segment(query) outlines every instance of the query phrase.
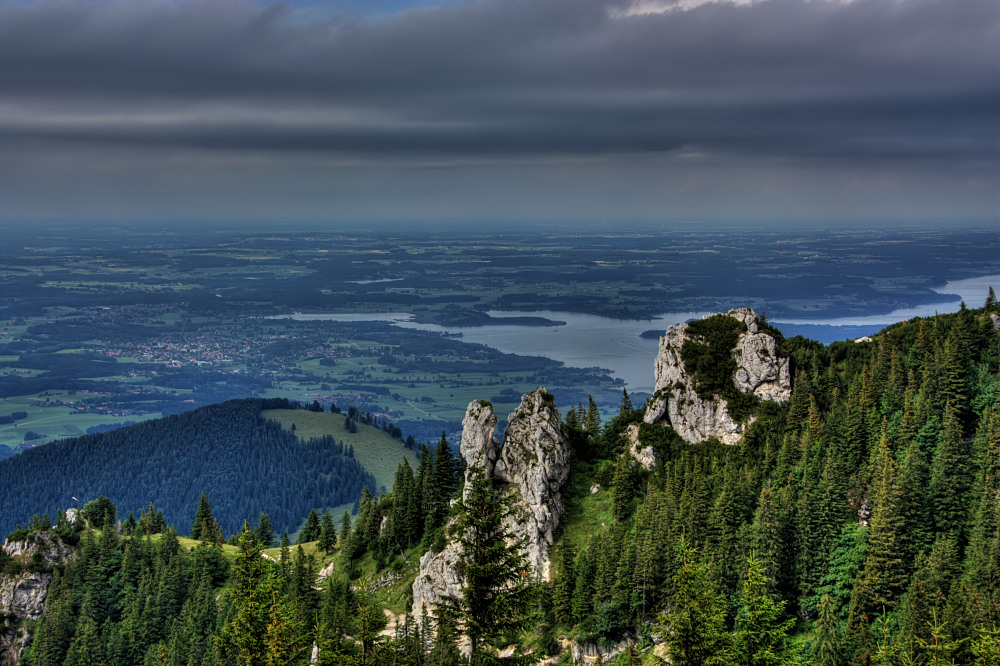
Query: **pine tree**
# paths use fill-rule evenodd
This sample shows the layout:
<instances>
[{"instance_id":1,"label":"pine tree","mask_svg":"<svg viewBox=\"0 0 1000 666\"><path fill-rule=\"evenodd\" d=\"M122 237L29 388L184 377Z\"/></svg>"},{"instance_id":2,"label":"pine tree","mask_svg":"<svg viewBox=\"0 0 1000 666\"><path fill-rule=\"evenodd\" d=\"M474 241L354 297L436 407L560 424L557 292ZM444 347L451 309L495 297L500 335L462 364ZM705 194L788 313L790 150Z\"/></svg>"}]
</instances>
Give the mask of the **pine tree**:
<instances>
[{"instance_id":1,"label":"pine tree","mask_svg":"<svg viewBox=\"0 0 1000 666\"><path fill-rule=\"evenodd\" d=\"M917 638L927 666L943 666L955 664L953 657L965 639L953 640L947 622L939 620L935 609L929 622L930 639Z\"/></svg>"},{"instance_id":2,"label":"pine tree","mask_svg":"<svg viewBox=\"0 0 1000 666\"><path fill-rule=\"evenodd\" d=\"M620 455L613 479L613 486L614 490L612 512L614 519L618 522L624 522L631 516L634 493L633 485L632 458L628 453Z\"/></svg>"},{"instance_id":3,"label":"pine tree","mask_svg":"<svg viewBox=\"0 0 1000 666\"><path fill-rule=\"evenodd\" d=\"M381 632L387 625L387 620L382 606L365 586L361 585L357 591L355 596L357 607L356 621L357 625L357 638L361 645L362 650L360 662L362 666L377 664L377 652L380 646Z\"/></svg>"},{"instance_id":4,"label":"pine tree","mask_svg":"<svg viewBox=\"0 0 1000 666\"><path fill-rule=\"evenodd\" d=\"M594 604L594 593L596 574L596 565L593 554L598 547L595 535L588 544L588 548L581 552L576 561L576 579L573 587L574 591L572 604L573 614L573 620L575 624L585 624L592 620Z\"/></svg>"},{"instance_id":5,"label":"pine tree","mask_svg":"<svg viewBox=\"0 0 1000 666\"><path fill-rule=\"evenodd\" d=\"M768 582L761 562L751 553L746 562L746 569L737 613L732 652L732 663L750 666L781 666L794 663L787 636L794 624L794 619L781 620L785 605L784 601L777 601L767 592Z\"/></svg>"},{"instance_id":6,"label":"pine tree","mask_svg":"<svg viewBox=\"0 0 1000 666\"><path fill-rule=\"evenodd\" d=\"M930 468L923 449L917 440L913 438L908 445L899 473L901 492L899 511L905 523L909 537L906 542L907 559L913 561L920 553L929 548L933 540L933 508L929 492Z\"/></svg>"},{"instance_id":7,"label":"pine tree","mask_svg":"<svg viewBox=\"0 0 1000 666\"><path fill-rule=\"evenodd\" d=\"M233 560L231 585L228 591L229 602L231 606L231 620L222 632L225 643L230 646L236 661L241 666L263 666L266 653L267 628L269 621L268 612L271 596L267 581L268 562L261 557L262 547L249 527L245 526L239 538L238 551Z\"/></svg>"},{"instance_id":8,"label":"pine tree","mask_svg":"<svg viewBox=\"0 0 1000 666\"><path fill-rule=\"evenodd\" d=\"M267 583L271 598L267 614L268 620L265 632L265 666L292 666L305 663L309 645L304 642L304 630L291 605L278 594L274 577L270 576Z\"/></svg>"},{"instance_id":9,"label":"pine tree","mask_svg":"<svg viewBox=\"0 0 1000 666\"><path fill-rule=\"evenodd\" d=\"M818 618L813 628L814 638L812 653L812 662L818 666L840 666L843 662L840 629L835 613L834 605L828 594L823 594L818 606Z\"/></svg>"},{"instance_id":10,"label":"pine tree","mask_svg":"<svg viewBox=\"0 0 1000 666\"><path fill-rule=\"evenodd\" d=\"M627 415L635 410L631 399L627 391L627 389L623 388L623 395L620 406L619 411L619 415Z\"/></svg>"},{"instance_id":11,"label":"pine tree","mask_svg":"<svg viewBox=\"0 0 1000 666\"><path fill-rule=\"evenodd\" d=\"M809 388L808 377L804 368L800 368L796 373L794 378L791 398L789 402L789 409L786 420L786 427L793 433L798 432L801 428L803 422L809 415Z\"/></svg>"},{"instance_id":12,"label":"pine tree","mask_svg":"<svg viewBox=\"0 0 1000 666\"><path fill-rule=\"evenodd\" d=\"M918 646L922 640L931 640L930 624L935 614L940 614L945 608L952 583L958 575L959 563L954 541L944 536L938 538L929 552L920 556L917 560L917 568L912 577L906 594L903 598L900 609L901 639L911 653L919 652Z\"/></svg>"},{"instance_id":13,"label":"pine tree","mask_svg":"<svg viewBox=\"0 0 1000 666\"><path fill-rule=\"evenodd\" d=\"M332 516L329 510L326 510L321 518L320 527L320 533L317 547L327 554L334 549L336 542L336 528L334 524Z\"/></svg>"},{"instance_id":14,"label":"pine tree","mask_svg":"<svg viewBox=\"0 0 1000 666\"><path fill-rule=\"evenodd\" d=\"M347 544L351 534L351 517L349 512L346 509L342 517L339 535L339 543L342 550Z\"/></svg>"},{"instance_id":15,"label":"pine tree","mask_svg":"<svg viewBox=\"0 0 1000 666\"><path fill-rule=\"evenodd\" d=\"M434 528L444 523L450 509L450 499L457 486L456 480L457 472L453 453L444 432L438 443L434 456L434 464L432 476L433 500L430 510L433 516Z\"/></svg>"},{"instance_id":16,"label":"pine tree","mask_svg":"<svg viewBox=\"0 0 1000 666\"><path fill-rule=\"evenodd\" d=\"M190 533L190 538L211 543L221 542L221 534L204 491L200 498L199 506ZM153 516L154 508L151 502L149 509L152 524L149 528L156 531L145 530L149 535L163 530Z\"/></svg>"},{"instance_id":17,"label":"pine tree","mask_svg":"<svg viewBox=\"0 0 1000 666\"><path fill-rule=\"evenodd\" d=\"M966 577L972 585L1000 600L1000 420L995 409L988 409L983 415L976 437L976 447L980 470L972 496L979 498L971 524Z\"/></svg>"},{"instance_id":18,"label":"pine tree","mask_svg":"<svg viewBox=\"0 0 1000 666\"><path fill-rule=\"evenodd\" d=\"M707 666L729 664L728 637L725 628L725 603L721 595L713 588L706 565L698 561L698 552L682 538L679 544L679 567L673 581L674 592L670 608L664 619L664 626L671 664L675 666Z\"/></svg>"},{"instance_id":19,"label":"pine tree","mask_svg":"<svg viewBox=\"0 0 1000 666\"><path fill-rule=\"evenodd\" d=\"M259 542L266 548L270 548L274 542L274 537L272 525L268 514L261 512L255 531Z\"/></svg>"},{"instance_id":20,"label":"pine tree","mask_svg":"<svg viewBox=\"0 0 1000 666\"><path fill-rule=\"evenodd\" d=\"M945 413L941 431L930 472L929 490L933 499L935 532L948 534L958 543L962 544L964 528L968 513L968 501L966 495L968 487L968 473L966 469L967 452L965 447L957 409L949 401L945 408Z\"/></svg>"},{"instance_id":21,"label":"pine tree","mask_svg":"<svg viewBox=\"0 0 1000 666\"><path fill-rule=\"evenodd\" d=\"M786 583L793 574L793 569L789 549L792 540L789 533L789 524L794 503L791 499L789 487L773 491L770 485L765 485L761 491L758 504L750 530L750 542L766 578L773 587L787 587Z\"/></svg>"},{"instance_id":22,"label":"pine tree","mask_svg":"<svg viewBox=\"0 0 1000 666\"><path fill-rule=\"evenodd\" d=\"M297 545L315 541L319 538L320 530L320 524L318 512L312 508L308 516L305 524L300 532L296 541Z\"/></svg>"},{"instance_id":23,"label":"pine tree","mask_svg":"<svg viewBox=\"0 0 1000 666\"><path fill-rule=\"evenodd\" d=\"M584 428L590 437L595 437L600 434L601 418L599 410L594 400L592 395L588 395L588 404L584 421Z\"/></svg>"},{"instance_id":24,"label":"pine tree","mask_svg":"<svg viewBox=\"0 0 1000 666\"><path fill-rule=\"evenodd\" d=\"M848 626L850 637L855 638L866 631L870 621L883 609L890 610L894 609L899 596L905 588L908 575L905 557L905 524L899 510L902 491L899 485L897 465L886 434L880 439L875 478L877 483L868 533L868 544L863 571L854 589Z\"/></svg>"},{"instance_id":25,"label":"pine tree","mask_svg":"<svg viewBox=\"0 0 1000 666\"><path fill-rule=\"evenodd\" d=\"M527 626L533 604L533 592L527 574L529 567L524 552L524 538L515 538L507 522L512 510L512 498L501 494L480 468L471 468L461 505L459 542L461 547L458 566L464 580L461 598L446 598L469 639L470 645L469 660L470 666L490 663L495 656L494 643L502 637L514 634Z\"/></svg>"},{"instance_id":26,"label":"pine tree","mask_svg":"<svg viewBox=\"0 0 1000 666\"><path fill-rule=\"evenodd\" d=\"M457 646L460 637L454 612L448 605L438 604L434 610L434 618L435 630L434 637L428 657L428 664L435 666L459 666L465 662Z\"/></svg>"},{"instance_id":27,"label":"pine tree","mask_svg":"<svg viewBox=\"0 0 1000 666\"><path fill-rule=\"evenodd\" d=\"M292 565L287 587L289 600L295 611L296 618L301 625L307 629L313 628L320 603L319 593L314 586L316 577L315 560L312 554L307 556L299 544L292 558Z\"/></svg>"},{"instance_id":28,"label":"pine tree","mask_svg":"<svg viewBox=\"0 0 1000 666\"><path fill-rule=\"evenodd\" d=\"M575 554L570 544L565 544L562 548L559 568L555 580L553 592L553 611L556 622L567 625L572 623L573 610L572 606L573 596L576 580L576 573L574 564Z\"/></svg>"},{"instance_id":29,"label":"pine tree","mask_svg":"<svg viewBox=\"0 0 1000 666\"><path fill-rule=\"evenodd\" d=\"M92 617L86 617L80 624L67 653L65 664L69 666L102 666L105 662L104 656L100 640L99 630L97 622Z\"/></svg>"}]
</instances>

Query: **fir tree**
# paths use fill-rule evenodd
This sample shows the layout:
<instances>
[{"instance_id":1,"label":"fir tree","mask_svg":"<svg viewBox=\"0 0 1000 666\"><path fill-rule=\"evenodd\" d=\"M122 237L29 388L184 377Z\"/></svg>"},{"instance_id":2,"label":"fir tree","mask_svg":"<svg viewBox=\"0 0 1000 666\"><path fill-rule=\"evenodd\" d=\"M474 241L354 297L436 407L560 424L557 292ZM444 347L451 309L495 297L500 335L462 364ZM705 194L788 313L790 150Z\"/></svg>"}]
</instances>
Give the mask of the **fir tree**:
<instances>
[{"instance_id":1,"label":"fir tree","mask_svg":"<svg viewBox=\"0 0 1000 666\"><path fill-rule=\"evenodd\" d=\"M601 421L600 412L594 400L592 395L588 395L588 405L584 420L584 428L590 437L595 437L600 434Z\"/></svg>"},{"instance_id":2,"label":"fir tree","mask_svg":"<svg viewBox=\"0 0 1000 666\"><path fill-rule=\"evenodd\" d=\"M320 527L320 534L318 540L318 548L327 554L335 548L337 536L336 530L330 510L326 510L321 518Z\"/></svg>"},{"instance_id":3,"label":"fir tree","mask_svg":"<svg viewBox=\"0 0 1000 666\"><path fill-rule=\"evenodd\" d=\"M935 528L937 532L949 534L960 545L963 541L963 530L968 513L968 502L966 496L968 485L968 474L966 470L967 453L962 436L962 431L957 409L949 402L946 406L942 428L931 467L929 489L933 499Z\"/></svg>"},{"instance_id":4,"label":"fir tree","mask_svg":"<svg viewBox=\"0 0 1000 666\"><path fill-rule=\"evenodd\" d=\"M261 512L255 531L259 542L266 548L270 548L274 542L274 537L272 525L268 514Z\"/></svg>"},{"instance_id":5,"label":"fir tree","mask_svg":"<svg viewBox=\"0 0 1000 666\"><path fill-rule=\"evenodd\" d=\"M623 394L619 410L619 415L627 415L634 411L634 407L631 399L626 389L623 388Z\"/></svg>"},{"instance_id":6,"label":"fir tree","mask_svg":"<svg viewBox=\"0 0 1000 666\"><path fill-rule=\"evenodd\" d=\"M562 549L560 559L560 566L556 575L553 593L553 610L555 621L564 624L571 624L573 613L572 603L576 580L576 575L574 563L575 554L570 544L565 544Z\"/></svg>"},{"instance_id":7,"label":"fir tree","mask_svg":"<svg viewBox=\"0 0 1000 666\"><path fill-rule=\"evenodd\" d=\"M796 663L791 653L787 636L794 624L794 619L781 620L786 602L774 600L768 593L768 582L761 562L752 554L748 558L736 620L732 652L732 663L750 666L780 666Z\"/></svg>"},{"instance_id":8,"label":"fir tree","mask_svg":"<svg viewBox=\"0 0 1000 666\"><path fill-rule=\"evenodd\" d=\"M673 581L674 593L669 611L664 618L664 627L671 663L675 666L707 666L728 664L729 637L725 630L725 603L721 595L713 588L706 565L698 561L698 552L682 538L679 544L679 567Z\"/></svg>"},{"instance_id":9,"label":"fir tree","mask_svg":"<svg viewBox=\"0 0 1000 666\"><path fill-rule=\"evenodd\" d=\"M351 517L349 512L346 509L342 517L339 535L341 549L345 547L351 535Z\"/></svg>"},{"instance_id":10,"label":"fir tree","mask_svg":"<svg viewBox=\"0 0 1000 666\"><path fill-rule=\"evenodd\" d=\"M889 444L888 435L882 434L876 466L876 489L868 534L868 544L863 571L853 593L848 628L851 637L856 638L867 628L873 618L884 609L889 610L894 609L899 596L905 588L908 573L905 556L905 524L899 510L899 506L902 493L898 480L898 472L895 456Z\"/></svg>"},{"instance_id":11,"label":"fir tree","mask_svg":"<svg viewBox=\"0 0 1000 666\"><path fill-rule=\"evenodd\" d=\"M527 626L533 604L533 592L527 573L529 568L524 552L524 538L515 538L506 521L512 510L511 497L502 495L480 468L472 468L469 474L464 496L460 505L460 551L458 568L463 577L462 597L446 599L470 641L469 664L473 666L488 663L496 656L495 642L502 637L514 634Z\"/></svg>"},{"instance_id":12,"label":"fir tree","mask_svg":"<svg viewBox=\"0 0 1000 666\"><path fill-rule=\"evenodd\" d=\"M624 522L631 516L634 492L633 485L632 457L626 453L619 457L612 483L614 488L612 513L616 522Z\"/></svg>"},{"instance_id":13,"label":"fir tree","mask_svg":"<svg viewBox=\"0 0 1000 666\"><path fill-rule=\"evenodd\" d=\"M319 537L321 529L318 512L312 508L308 516L305 524L300 532L296 542L300 544L316 541Z\"/></svg>"},{"instance_id":14,"label":"fir tree","mask_svg":"<svg viewBox=\"0 0 1000 666\"><path fill-rule=\"evenodd\" d=\"M239 666L263 666L266 652L268 618L268 610L272 597L267 580L268 563L261 555L262 547L251 530L245 526L239 538L238 551L234 558L232 570L232 580L228 596L232 618L223 631L223 639Z\"/></svg>"},{"instance_id":15,"label":"fir tree","mask_svg":"<svg viewBox=\"0 0 1000 666\"><path fill-rule=\"evenodd\" d=\"M435 632L428 658L428 663L437 666L459 666L465 662L457 646L460 637L454 611L447 605L438 604L434 610L434 616Z\"/></svg>"},{"instance_id":16,"label":"fir tree","mask_svg":"<svg viewBox=\"0 0 1000 666\"><path fill-rule=\"evenodd\" d=\"M813 629L814 637L812 652L812 662L818 666L839 666L843 663L840 628L835 612L834 605L828 594L823 594L818 606L818 617Z\"/></svg>"},{"instance_id":17,"label":"fir tree","mask_svg":"<svg viewBox=\"0 0 1000 666\"><path fill-rule=\"evenodd\" d=\"M457 486L457 471L453 453L443 431L434 454L434 462L431 485L433 489L432 504L430 511L433 516L433 523L435 527L442 525L447 517L450 508L449 504L451 497Z\"/></svg>"},{"instance_id":18,"label":"fir tree","mask_svg":"<svg viewBox=\"0 0 1000 666\"><path fill-rule=\"evenodd\" d=\"M190 538L211 543L221 542L221 534L205 493L201 493L199 505L190 533ZM152 516L154 508L151 502L149 509L151 517L149 521L153 523L146 532L150 534L157 533L163 529Z\"/></svg>"}]
</instances>

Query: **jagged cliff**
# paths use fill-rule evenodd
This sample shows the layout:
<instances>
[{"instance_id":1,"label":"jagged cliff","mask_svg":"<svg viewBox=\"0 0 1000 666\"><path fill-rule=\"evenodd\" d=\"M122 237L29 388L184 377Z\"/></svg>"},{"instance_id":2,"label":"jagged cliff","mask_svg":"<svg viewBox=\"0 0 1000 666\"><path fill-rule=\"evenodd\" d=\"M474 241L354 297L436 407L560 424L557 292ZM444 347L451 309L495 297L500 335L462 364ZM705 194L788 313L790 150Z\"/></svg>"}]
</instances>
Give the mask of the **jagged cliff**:
<instances>
[{"instance_id":1,"label":"jagged cliff","mask_svg":"<svg viewBox=\"0 0 1000 666\"><path fill-rule=\"evenodd\" d=\"M568 478L570 445L562 430L561 417L550 396L543 387L522 397L521 403L509 417L502 447L494 435L498 419L489 403L481 401L470 402L464 421L460 452L469 467L482 467L487 476L504 483L504 492L514 495L516 518L511 517L511 529L527 538L526 555L535 573L544 580L550 579L549 547L563 510L559 492ZM413 608L418 618L425 607L430 614L433 604L445 596L460 596L462 581L455 568L460 552L455 539L449 539L444 549L439 552L429 551L421 558L419 572L413 586ZM448 523L446 533L453 523Z\"/></svg>"},{"instance_id":2,"label":"jagged cliff","mask_svg":"<svg viewBox=\"0 0 1000 666\"><path fill-rule=\"evenodd\" d=\"M73 550L51 532L33 532L21 540L4 542L3 549L10 559L0 574L0 653L0 664L18 664L24 650L30 643L30 636L25 621L36 621L42 616L54 565L66 562Z\"/></svg>"},{"instance_id":3,"label":"jagged cliff","mask_svg":"<svg viewBox=\"0 0 1000 666\"><path fill-rule=\"evenodd\" d=\"M697 393L695 379L686 368L682 355L683 344L691 339L686 322L668 328L660 341L659 352L655 360L655 395L647 406L644 419L647 424L659 423L669 425L686 441L696 443L714 437L727 444L736 444L754 419L752 416L742 421L735 420L730 413L726 399L718 395L705 399ZM745 327L730 353L737 367L731 378L735 387L740 393L757 395L760 399L783 402L791 397L791 383L788 358L778 358L776 340L760 328L757 314L749 307L727 311L724 315L733 318ZM637 442L632 445L641 450Z\"/></svg>"}]
</instances>

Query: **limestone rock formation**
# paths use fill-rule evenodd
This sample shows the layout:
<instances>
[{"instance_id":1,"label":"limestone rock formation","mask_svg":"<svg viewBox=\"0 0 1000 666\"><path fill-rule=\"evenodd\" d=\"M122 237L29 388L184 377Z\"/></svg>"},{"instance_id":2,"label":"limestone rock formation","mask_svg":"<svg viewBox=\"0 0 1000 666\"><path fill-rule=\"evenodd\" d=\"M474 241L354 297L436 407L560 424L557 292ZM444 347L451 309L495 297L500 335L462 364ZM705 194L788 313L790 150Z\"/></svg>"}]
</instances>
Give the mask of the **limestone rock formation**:
<instances>
[{"instance_id":1,"label":"limestone rock formation","mask_svg":"<svg viewBox=\"0 0 1000 666\"><path fill-rule=\"evenodd\" d=\"M527 536L526 554L533 569L544 581L550 578L548 550L553 542L553 533L563 512L559 491L568 479L570 446L562 430L561 417L550 396L543 387L524 396L520 405L509 417L502 448L493 472L493 477L507 484L507 492L515 492L518 498L516 508L521 514L522 522L515 528Z\"/></svg>"},{"instance_id":2,"label":"limestone rock formation","mask_svg":"<svg viewBox=\"0 0 1000 666\"><path fill-rule=\"evenodd\" d=\"M0 653L0 663L17 665L24 650L30 642L25 621L37 621L43 613L45 600L53 575L51 571L55 564L64 562L72 555L72 550L57 537L47 532L35 532L23 540L4 542L3 549L13 562L25 565L19 572L16 568L0 573Z\"/></svg>"},{"instance_id":3,"label":"limestone rock formation","mask_svg":"<svg viewBox=\"0 0 1000 666\"><path fill-rule=\"evenodd\" d=\"M746 429L754 421L753 416L741 423L733 419L728 410L727 401L718 395L706 400L700 397L694 388L694 378L686 371L680 350L688 336L686 322L668 328L660 342L660 348L654 364L656 381L654 397L647 406L644 416L644 422L670 424L687 442L696 443L714 437L727 444L734 444L741 439ZM783 402L791 397L791 382L788 358L778 358L776 341L772 336L760 329L757 315L751 308L740 308L723 313L747 325L731 352L737 367L733 377L734 386L742 393L753 393L763 400ZM642 449L637 440L633 447L637 451Z\"/></svg>"},{"instance_id":4,"label":"limestone rock formation","mask_svg":"<svg viewBox=\"0 0 1000 666\"><path fill-rule=\"evenodd\" d=\"M534 572L545 581L550 578L549 548L563 510L559 492L568 478L570 445L561 428L561 417L549 395L543 387L522 397L521 403L509 417L502 448L494 436L497 419L490 404L482 401L470 402L464 421L460 450L469 468L479 466L484 468L488 476L502 482L504 492L515 496L514 513L510 518L510 531L527 537L526 556ZM431 607L444 596L461 596L462 581L456 570L461 548L452 537L441 552L428 551L421 559L419 572L413 586L413 610L417 618L425 607L430 614ZM446 532L455 525L451 522L445 526Z\"/></svg>"}]
</instances>

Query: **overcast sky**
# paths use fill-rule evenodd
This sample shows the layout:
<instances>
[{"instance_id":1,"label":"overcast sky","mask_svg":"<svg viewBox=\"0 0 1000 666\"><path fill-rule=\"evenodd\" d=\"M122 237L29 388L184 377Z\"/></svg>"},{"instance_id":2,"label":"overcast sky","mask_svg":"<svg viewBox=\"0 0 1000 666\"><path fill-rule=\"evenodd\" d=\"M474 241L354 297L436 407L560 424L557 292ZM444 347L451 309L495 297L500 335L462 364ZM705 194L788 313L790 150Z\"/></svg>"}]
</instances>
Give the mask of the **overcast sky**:
<instances>
[{"instance_id":1,"label":"overcast sky","mask_svg":"<svg viewBox=\"0 0 1000 666\"><path fill-rule=\"evenodd\" d=\"M997 219L1000 185L1000 6L997 0L484 0L426 4L414 0L269 3L234 0L0 0L0 220L269 220L273 222L387 220L498 222L579 221L602 224L737 220L908 221L946 224Z\"/></svg>"}]
</instances>

